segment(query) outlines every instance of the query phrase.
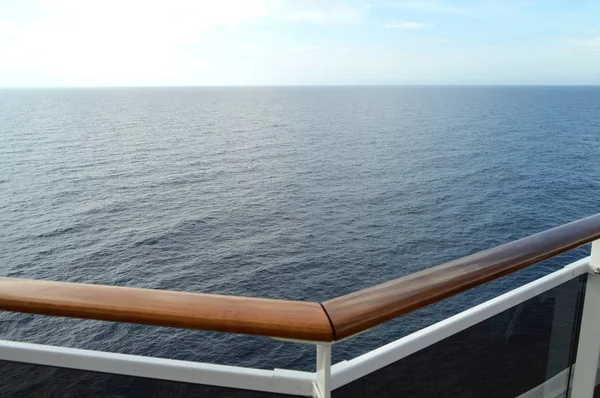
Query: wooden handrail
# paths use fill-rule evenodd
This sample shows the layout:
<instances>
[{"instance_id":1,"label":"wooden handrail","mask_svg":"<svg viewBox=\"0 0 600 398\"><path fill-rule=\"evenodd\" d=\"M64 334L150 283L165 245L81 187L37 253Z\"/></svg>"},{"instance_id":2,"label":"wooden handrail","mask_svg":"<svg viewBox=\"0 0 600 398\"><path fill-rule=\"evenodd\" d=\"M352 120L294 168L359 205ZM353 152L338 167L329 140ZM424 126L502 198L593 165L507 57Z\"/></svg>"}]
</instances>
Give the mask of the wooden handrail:
<instances>
[{"instance_id":1,"label":"wooden handrail","mask_svg":"<svg viewBox=\"0 0 600 398\"><path fill-rule=\"evenodd\" d=\"M586 218L456 260L378 285L326 301L322 304L330 319L334 328L334 339L342 339L428 305L524 268L600 238L600 214Z\"/></svg>"},{"instance_id":2,"label":"wooden handrail","mask_svg":"<svg viewBox=\"0 0 600 398\"><path fill-rule=\"evenodd\" d=\"M337 340L345 338L397 317L580 246L600 238L600 214L599 214L407 276L320 303L144 289L22 279L0 278L0 310L91 319L267 336L319 342Z\"/></svg>"},{"instance_id":3,"label":"wooden handrail","mask_svg":"<svg viewBox=\"0 0 600 398\"><path fill-rule=\"evenodd\" d=\"M332 331L330 323L320 304L308 302L242 297L108 286L33 280L0 278L0 310L111 321L247 334L262 335L283 338L318 341L332 341Z\"/></svg>"}]
</instances>

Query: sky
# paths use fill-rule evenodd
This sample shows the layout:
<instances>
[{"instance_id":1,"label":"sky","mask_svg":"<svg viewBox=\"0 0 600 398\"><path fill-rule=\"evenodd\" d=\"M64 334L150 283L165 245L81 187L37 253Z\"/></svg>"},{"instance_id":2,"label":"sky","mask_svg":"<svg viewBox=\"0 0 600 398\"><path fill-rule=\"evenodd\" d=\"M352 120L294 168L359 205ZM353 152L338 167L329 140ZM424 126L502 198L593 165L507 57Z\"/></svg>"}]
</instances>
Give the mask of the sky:
<instances>
[{"instance_id":1,"label":"sky","mask_svg":"<svg viewBox=\"0 0 600 398\"><path fill-rule=\"evenodd\" d=\"M281 0L0 0L0 87L157 86L310 85L446 84L600 84L600 1L568 1L546 0L499 1L391 0L387 1Z\"/></svg>"}]
</instances>

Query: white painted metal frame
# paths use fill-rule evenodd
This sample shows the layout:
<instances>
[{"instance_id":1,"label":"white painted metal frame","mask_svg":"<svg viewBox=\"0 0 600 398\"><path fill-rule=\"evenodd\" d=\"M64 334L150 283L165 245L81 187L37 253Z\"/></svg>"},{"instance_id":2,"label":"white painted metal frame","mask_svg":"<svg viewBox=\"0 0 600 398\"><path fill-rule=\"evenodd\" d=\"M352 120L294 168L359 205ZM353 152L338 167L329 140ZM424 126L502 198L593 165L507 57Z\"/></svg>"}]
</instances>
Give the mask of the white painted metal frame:
<instances>
[{"instance_id":1,"label":"white painted metal frame","mask_svg":"<svg viewBox=\"0 0 600 398\"><path fill-rule=\"evenodd\" d=\"M316 373L317 379L315 385L314 397L321 398L331 398L331 347L332 345L328 343L317 344L317 360Z\"/></svg>"},{"instance_id":2,"label":"white painted metal frame","mask_svg":"<svg viewBox=\"0 0 600 398\"><path fill-rule=\"evenodd\" d=\"M190 383L304 396L312 396L316 380L315 373L279 369L267 370L158 358L43 345L6 341L0 341L0 360L106 373Z\"/></svg>"},{"instance_id":3,"label":"white painted metal frame","mask_svg":"<svg viewBox=\"0 0 600 398\"><path fill-rule=\"evenodd\" d=\"M592 250L588 268L589 274L586 289L577 354L577 360L573 379L572 398L592 398L596 384L597 371L600 354L600 240L597 240L592 243Z\"/></svg>"},{"instance_id":4,"label":"white painted metal frame","mask_svg":"<svg viewBox=\"0 0 600 398\"><path fill-rule=\"evenodd\" d=\"M343 361L332 366L331 373L331 386L332 390L336 389L382 368L485 320L589 271L590 256L568 265L562 269L460 313L379 348L348 361Z\"/></svg>"}]
</instances>

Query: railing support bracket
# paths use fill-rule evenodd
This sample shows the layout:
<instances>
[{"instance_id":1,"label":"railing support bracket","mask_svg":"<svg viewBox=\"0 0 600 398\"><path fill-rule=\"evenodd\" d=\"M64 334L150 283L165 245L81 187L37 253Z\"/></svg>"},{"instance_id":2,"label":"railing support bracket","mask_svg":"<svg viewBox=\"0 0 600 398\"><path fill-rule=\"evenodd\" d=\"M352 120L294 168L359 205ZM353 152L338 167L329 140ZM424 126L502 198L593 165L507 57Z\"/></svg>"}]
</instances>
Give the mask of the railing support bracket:
<instances>
[{"instance_id":1,"label":"railing support bracket","mask_svg":"<svg viewBox=\"0 0 600 398\"><path fill-rule=\"evenodd\" d=\"M332 344L326 343L321 343L316 345L317 349L316 371L317 375L314 391L314 398L331 398L331 350Z\"/></svg>"}]
</instances>

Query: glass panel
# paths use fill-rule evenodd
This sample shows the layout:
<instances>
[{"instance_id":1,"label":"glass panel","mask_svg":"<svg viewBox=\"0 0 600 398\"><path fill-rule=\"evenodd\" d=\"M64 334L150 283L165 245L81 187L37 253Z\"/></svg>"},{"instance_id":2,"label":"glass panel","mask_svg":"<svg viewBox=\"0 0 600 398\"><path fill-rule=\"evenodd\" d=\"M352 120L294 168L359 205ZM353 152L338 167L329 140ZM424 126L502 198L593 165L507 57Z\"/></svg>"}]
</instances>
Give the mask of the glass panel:
<instances>
[{"instance_id":1,"label":"glass panel","mask_svg":"<svg viewBox=\"0 0 600 398\"><path fill-rule=\"evenodd\" d=\"M333 398L346 397L476 397L513 398L539 387L538 397L549 396L551 388L556 398L556 389L567 391L570 367L574 362L575 346L579 331L584 288L587 275L582 275L488 319L476 325L338 389L332 393ZM545 382L551 378L553 382L544 387Z\"/></svg>"},{"instance_id":2,"label":"glass panel","mask_svg":"<svg viewBox=\"0 0 600 398\"><path fill-rule=\"evenodd\" d=\"M269 370L276 368L305 371L313 371L315 366L315 349L313 345L293 343L260 336L212 332L189 329L174 328L59 317L0 311L0 339L5 340L107 352L226 365L239 366Z\"/></svg>"},{"instance_id":3,"label":"glass panel","mask_svg":"<svg viewBox=\"0 0 600 398\"><path fill-rule=\"evenodd\" d=\"M153 398L214 397L237 398L290 398L290 395L253 391L161 380L84 371L6 361L0 361L0 397L7 398L21 398L25 397L46 398L104 397L119 398Z\"/></svg>"}]
</instances>

